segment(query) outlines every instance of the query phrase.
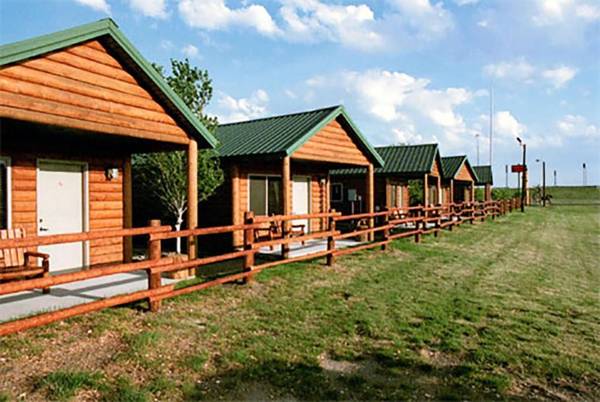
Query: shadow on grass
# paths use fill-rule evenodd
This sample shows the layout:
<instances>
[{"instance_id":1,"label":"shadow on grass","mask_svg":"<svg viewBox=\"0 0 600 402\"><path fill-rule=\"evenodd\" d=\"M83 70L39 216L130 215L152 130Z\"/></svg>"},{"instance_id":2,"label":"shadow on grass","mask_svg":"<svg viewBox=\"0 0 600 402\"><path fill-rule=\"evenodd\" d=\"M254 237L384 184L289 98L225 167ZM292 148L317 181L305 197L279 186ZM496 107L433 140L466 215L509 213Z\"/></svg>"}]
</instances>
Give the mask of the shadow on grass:
<instances>
[{"instance_id":1,"label":"shadow on grass","mask_svg":"<svg viewBox=\"0 0 600 402\"><path fill-rule=\"evenodd\" d=\"M249 362L241 368L227 370L188 387L184 391L184 399L189 400L266 400L271 399L282 400L372 400L376 399L391 400L417 399L452 400L490 400L505 399L498 392L498 386L492 378L475 380L471 367L464 365L435 366L410 358L395 358L379 354L361 355L352 361L333 360L323 356L315 363L293 363L281 360L272 360L257 364Z\"/></svg>"}]
</instances>

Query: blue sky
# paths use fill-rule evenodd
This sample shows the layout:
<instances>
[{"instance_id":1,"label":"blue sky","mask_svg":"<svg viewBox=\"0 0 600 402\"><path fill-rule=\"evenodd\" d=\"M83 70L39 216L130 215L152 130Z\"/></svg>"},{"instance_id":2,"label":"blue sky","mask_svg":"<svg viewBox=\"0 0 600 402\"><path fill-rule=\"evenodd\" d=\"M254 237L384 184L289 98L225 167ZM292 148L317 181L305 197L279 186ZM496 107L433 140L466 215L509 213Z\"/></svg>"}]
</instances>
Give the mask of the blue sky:
<instances>
[{"instance_id":1,"label":"blue sky","mask_svg":"<svg viewBox=\"0 0 600 402\"><path fill-rule=\"evenodd\" d=\"M504 165L518 162L521 153L515 137L519 135L527 142L532 185L540 181L538 157L547 161L548 178L556 168L559 184L582 184L582 163L588 163L588 184L600 184L600 2L596 0L354 0L350 1L300 0L6 0L0 1L0 42L4 44L111 16L147 59L167 66L170 58L189 58L193 63L210 71L216 92L209 110L223 121L233 121L323 107L342 102L368 139L375 145L402 143L438 142L444 155L467 154L474 165L477 160L476 145L479 134L481 164L489 162L489 117L490 87L494 95L494 121L493 162L496 186L505 184ZM514 185L517 179L511 174L509 184Z\"/></svg>"}]
</instances>

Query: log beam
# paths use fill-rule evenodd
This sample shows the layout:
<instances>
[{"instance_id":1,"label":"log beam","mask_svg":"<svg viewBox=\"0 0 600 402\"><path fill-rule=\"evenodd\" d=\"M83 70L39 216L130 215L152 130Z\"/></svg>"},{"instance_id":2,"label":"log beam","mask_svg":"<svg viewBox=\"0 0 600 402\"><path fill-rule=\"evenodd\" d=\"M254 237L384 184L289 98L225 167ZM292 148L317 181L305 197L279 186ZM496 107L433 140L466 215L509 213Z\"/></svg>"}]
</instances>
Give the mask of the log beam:
<instances>
[{"instance_id":1,"label":"log beam","mask_svg":"<svg viewBox=\"0 0 600 402\"><path fill-rule=\"evenodd\" d=\"M191 138L188 144L187 166L188 204L187 212L188 228L191 229L198 227L198 153L197 142ZM197 252L196 238L193 236L188 237L188 253L189 259L195 259Z\"/></svg>"}]
</instances>

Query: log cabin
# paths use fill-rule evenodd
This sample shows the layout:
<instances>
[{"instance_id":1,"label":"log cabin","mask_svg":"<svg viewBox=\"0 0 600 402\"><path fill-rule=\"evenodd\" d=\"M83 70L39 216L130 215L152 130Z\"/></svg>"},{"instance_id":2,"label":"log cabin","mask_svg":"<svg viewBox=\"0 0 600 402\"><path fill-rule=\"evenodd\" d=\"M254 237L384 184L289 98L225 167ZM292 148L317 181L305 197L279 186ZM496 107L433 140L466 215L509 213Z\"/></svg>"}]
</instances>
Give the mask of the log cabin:
<instances>
[{"instance_id":1,"label":"log cabin","mask_svg":"<svg viewBox=\"0 0 600 402\"><path fill-rule=\"evenodd\" d=\"M0 47L0 228L23 228L29 236L128 228L132 226L132 177L131 154L136 153L175 150L183 150L188 152L188 195L191 200L197 199L197 148L214 148L216 140L123 34L111 19L104 19L96 22ZM39 251L50 254L50 271L73 269L111 262L129 260L132 253L131 240L118 238L40 247ZM188 218L189 226L197 226L197 202L189 204Z\"/></svg>"},{"instance_id":2,"label":"log cabin","mask_svg":"<svg viewBox=\"0 0 600 402\"><path fill-rule=\"evenodd\" d=\"M376 147L375 149L384 160L384 166L375 169L375 210L397 207L406 207L410 205L409 182L416 181L421 181L423 188L422 201L424 205L440 204L441 184L441 160L437 144L421 144L419 145L407 145ZM349 169L339 169L331 171L331 208L347 213L358 213L365 212L364 206L365 188L364 181L360 178L366 173L364 168L353 168Z\"/></svg>"},{"instance_id":3,"label":"log cabin","mask_svg":"<svg viewBox=\"0 0 600 402\"><path fill-rule=\"evenodd\" d=\"M459 156L441 157L442 171L443 192L442 200L442 204L458 203L474 201L474 184L477 177L466 156L463 155Z\"/></svg>"},{"instance_id":4,"label":"log cabin","mask_svg":"<svg viewBox=\"0 0 600 402\"><path fill-rule=\"evenodd\" d=\"M482 165L478 166L472 166L476 176L475 186L484 187L484 201L492 201L492 194L493 178L492 167L489 165Z\"/></svg>"},{"instance_id":5,"label":"log cabin","mask_svg":"<svg viewBox=\"0 0 600 402\"><path fill-rule=\"evenodd\" d=\"M368 188L373 188L373 168L383 166L382 159L364 137L341 105L326 108L235 123L219 125L215 135L220 143L218 151L225 178L223 185L207 200L201 204L201 226L210 226L243 223L245 211L252 211L255 216L321 213L329 211L329 189L330 185L329 170L336 168L359 167L365 170L363 178ZM296 223L304 224L307 233L324 229L325 221L311 220ZM242 233L233 233L233 247L241 247L243 238Z\"/></svg>"}]
</instances>

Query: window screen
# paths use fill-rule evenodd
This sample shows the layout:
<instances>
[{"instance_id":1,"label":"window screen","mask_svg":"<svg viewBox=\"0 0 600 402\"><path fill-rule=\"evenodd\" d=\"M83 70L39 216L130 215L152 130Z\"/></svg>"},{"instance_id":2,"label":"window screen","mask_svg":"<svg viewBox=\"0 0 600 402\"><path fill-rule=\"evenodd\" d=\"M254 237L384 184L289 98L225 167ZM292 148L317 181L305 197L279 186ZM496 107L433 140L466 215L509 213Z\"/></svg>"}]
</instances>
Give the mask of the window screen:
<instances>
[{"instance_id":1,"label":"window screen","mask_svg":"<svg viewBox=\"0 0 600 402\"><path fill-rule=\"evenodd\" d=\"M277 177L267 177L268 185L268 198L267 202L268 206L268 211L269 215L273 214L278 215L283 214L283 208L281 196L282 196L282 182L281 178Z\"/></svg>"},{"instance_id":2,"label":"window screen","mask_svg":"<svg viewBox=\"0 0 600 402\"><path fill-rule=\"evenodd\" d=\"M265 177L250 177L250 210L253 211L255 215L266 215L266 199L267 195L266 186L266 182Z\"/></svg>"}]
</instances>

